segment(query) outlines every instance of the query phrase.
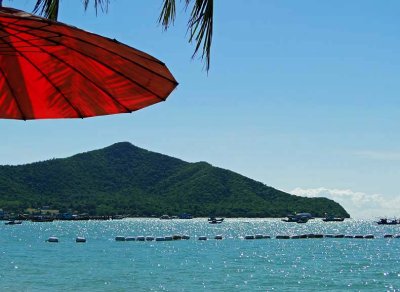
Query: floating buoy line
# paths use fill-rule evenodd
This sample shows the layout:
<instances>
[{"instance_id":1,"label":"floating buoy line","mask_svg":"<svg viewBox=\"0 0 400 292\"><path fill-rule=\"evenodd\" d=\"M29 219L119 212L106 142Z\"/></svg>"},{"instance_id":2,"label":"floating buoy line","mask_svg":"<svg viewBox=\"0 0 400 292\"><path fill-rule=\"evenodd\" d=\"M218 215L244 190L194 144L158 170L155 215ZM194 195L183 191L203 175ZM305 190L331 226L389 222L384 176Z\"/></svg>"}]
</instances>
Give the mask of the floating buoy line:
<instances>
[{"instance_id":1,"label":"floating buoy line","mask_svg":"<svg viewBox=\"0 0 400 292\"><path fill-rule=\"evenodd\" d=\"M378 238L372 234L361 235L361 234L354 235L336 234L302 234L300 235L276 235L274 239L319 239L323 238L346 239L373 239ZM189 240L191 237L187 235L158 236L159 237L149 236L120 236L115 236L115 241L121 242L130 241L146 242L157 241L157 242L164 241L172 241ZM252 234L239 237L239 239L248 240L273 239L274 238L268 235L259 234L251 235ZM381 238L389 239L396 238L400 238L400 234L386 234ZM52 243L59 243L59 238L55 236L51 236L45 241ZM75 238L76 243L85 243L87 238L81 236ZM222 240L224 239L223 235L218 234L210 238L216 240ZM210 239L206 236L197 236L196 239L202 241L206 241Z\"/></svg>"}]
</instances>

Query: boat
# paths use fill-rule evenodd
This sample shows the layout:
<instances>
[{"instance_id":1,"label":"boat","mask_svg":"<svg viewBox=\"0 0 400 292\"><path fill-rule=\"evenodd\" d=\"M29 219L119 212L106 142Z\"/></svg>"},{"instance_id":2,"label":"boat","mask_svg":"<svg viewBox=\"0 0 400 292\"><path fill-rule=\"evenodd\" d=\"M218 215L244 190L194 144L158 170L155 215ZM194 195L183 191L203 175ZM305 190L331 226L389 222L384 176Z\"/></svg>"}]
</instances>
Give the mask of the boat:
<instances>
[{"instance_id":1,"label":"boat","mask_svg":"<svg viewBox=\"0 0 400 292\"><path fill-rule=\"evenodd\" d=\"M187 213L183 213L179 215L179 219L193 219L193 216L191 214Z\"/></svg>"},{"instance_id":2,"label":"boat","mask_svg":"<svg viewBox=\"0 0 400 292\"><path fill-rule=\"evenodd\" d=\"M7 222L6 221L5 225L15 225L22 224L22 221L18 220L11 220Z\"/></svg>"},{"instance_id":3,"label":"boat","mask_svg":"<svg viewBox=\"0 0 400 292\"><path fill-rule=\"evenodd\" d=\"M282 221L287 222L306 223L307 223L309 219L313 219L312 215L309 213L299 213L294 215L290 214L286 216L288 217L284 219L282 219Z\"/></svg>"},{"instance_id":4,"label":"boat","mask_svg":"<svg viewBox=\"0 0 400 292\"><path fill-rule=\"evenodd\" d=\"M344 221L344 219L346 218L342 217L326 216L326 217L322 219L325 222L340 222Z\"/></svg>"},{"instance_id":5,"label":"boat","mask_svg":"<svg viewBox=\"0 0 400 292\"><path fill-rule=\"evenodd\" d=\"M171 217L169 217L171 216L164 214L166 215L163 215L159 218L162 220L168 220L173 218Z\"/></svg>"},{"instance_id":6,"label":"boat","mask_svg":"<svg viewBox=\"0 0 400 292\"><path fill-rule=\"evenodd\" d=\"M210 217L209 219L208 217L208 222L211 224L219 224L223 222L224 220L224 218L222 218Z\"/></svg>"},{"instance_id":7,"label":"boat","mask_svg":"<svg viewBox=\"0 0 400 292\"><path fill-rule=\"evenodd\" d=\"M395 225L400 224L399 220L393 219L392 220L385 218L381 218L378 222L377 220L377 224L382 225Z\"/></svg>"},{"instance_id":8,"label":"boat","mask_svg":"<svg viewBox=\"0 0 400 292\"><path fill-rule=\"evenodd\" d=\"M309 219L308 217L302 216L303 217L299 217L296 222L297 223L307 223Z\"/></svg>"},{"instance_id":9,"label":"boat","mask_svg":"<svg viewBox=\"0 0 400 292\"><path fill-rule=\"evenodd\" d=\"M43 216L35 216L31 218L31 221L34 222L53 222L54 220L54 218Z\"/></svg>"}]
</instances>

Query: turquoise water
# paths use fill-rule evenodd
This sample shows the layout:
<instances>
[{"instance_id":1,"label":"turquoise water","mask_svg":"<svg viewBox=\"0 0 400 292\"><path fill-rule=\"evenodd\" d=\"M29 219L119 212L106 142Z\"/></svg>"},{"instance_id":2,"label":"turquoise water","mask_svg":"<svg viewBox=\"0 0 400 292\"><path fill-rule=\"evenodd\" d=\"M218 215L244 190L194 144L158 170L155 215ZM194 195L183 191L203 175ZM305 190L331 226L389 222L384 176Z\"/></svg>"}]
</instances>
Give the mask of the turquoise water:
<instances>
[{"instance_id":1,"label":"turquoise water","mask_svg":"<svg viewBox=\"0 0 400 292\"><path fill-rule=\"evenodd\" d=\"M370 221L323 222L317 218L305 224L286 223L276 219L228 219L222 224L208 224L206 218L188 220L129 219L109 221L96 221L37 223L27 222L12 226L0 224L0 291L7 291L205 291L230 291L234 290L257 291L291 291L295 290L314 291L322 290L337 291L400 291L400 238L384 239L383 235L400 233L400 226L382 226ZM338 239L334 238L275 240L276 235L296 235L308 233L337 234L374 234L376 239ZM162 242L115 242L115 236L165 236L174 234L186 234L190 236L189 240ZM243 236L256 234L270 235L273 239L244 240ZM49 236L58 236L60 243L45 242ZM86 236L87 243L75 243L76 236ZM223 240L212 240L217 233L224 236ZM196 240L200 236L208 236L209 240L205 241Z\"/></svg>"}]
</instances>

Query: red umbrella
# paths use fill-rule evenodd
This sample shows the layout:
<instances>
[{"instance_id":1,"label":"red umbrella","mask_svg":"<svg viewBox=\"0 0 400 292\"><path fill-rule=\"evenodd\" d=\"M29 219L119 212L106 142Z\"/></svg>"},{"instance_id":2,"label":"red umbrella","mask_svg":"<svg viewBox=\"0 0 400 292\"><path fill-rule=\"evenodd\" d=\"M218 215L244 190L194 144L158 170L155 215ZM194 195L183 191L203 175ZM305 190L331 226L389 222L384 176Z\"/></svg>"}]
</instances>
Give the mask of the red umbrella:
<instances>
[{"instance_id":1,"label":"red umbrella","mask_svg":"<svg viewBox=\"0 0 400 292\"><path fill-rule=\"evenodd\" d=\"M164 64L152 56L113 40L58 22L52 21L15 9L0 7L0 118L14 119L80 118L120 113L128 113L165 100L178 83Z\"/></svg>"}]
</instances>

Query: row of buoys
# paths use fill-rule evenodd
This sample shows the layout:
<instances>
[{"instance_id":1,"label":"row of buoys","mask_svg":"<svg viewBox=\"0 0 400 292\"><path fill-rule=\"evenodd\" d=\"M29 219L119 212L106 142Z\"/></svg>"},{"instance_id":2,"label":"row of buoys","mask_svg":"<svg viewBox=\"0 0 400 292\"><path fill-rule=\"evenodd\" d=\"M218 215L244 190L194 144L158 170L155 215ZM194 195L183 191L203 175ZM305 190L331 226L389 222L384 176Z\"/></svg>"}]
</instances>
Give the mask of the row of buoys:
<instances>
[{"instance_id":1,"label":"row of buoys","mask_svg":"<svg viewBox=\"0 0 400 292\"><path fill-rule=\"evenodd\" d=\"M167 241L182 240L186 240L190 239L190 236L184 235L173 235L171 236L158 237L150 236L139 236L135 237L131 236L124 237L126 236L116 236L115 239L117 241Z\"/></svg>"},{"instance_id":2,"label":"row of buoys","mask_svg":"<svg viewBox=\"0 0 400 292\"><path fill-rule=\"evenodd\" d=\"M59 241L58 237L52 236L50 237L45 241L53 243L58 243ZM79 243L84 243L86 242L86 238L82 237L76 237L76 242Z\"/></svg>"},{"instance_id":3,"label":"row of buoys","mask_svg":"<svg viewBox=\"0 0 400 292\"><path fill-rule=\"evenodd\" d=\"M279 239L296 239L319 238L343 238L366 239L374 239L375 237L373 234L361 235L328 234L325 235L321 234L303 234L301 235L278 235L274 238ZM166 241L187 240L191 237L187 235L173 235L171 236L158 237L150 236L139 236L135 237L131 236L116 236L115 239L117 241ZM271 239L271 236L267 235L258 234L254 235L245 235L243 238L247 240L260 239ZM59 241L58 237L52 236L45 241L53 243L58 243ZM382 238L400 238L400 234L395 235L389 234L385 234ZM86 243L86 238L82 237L76 237L76 243ZM213 237L216 240L223 240L223 235L217 235ZM197 240L208 240L208 236L199 236Z\"/></svg>"}]
</instances>

